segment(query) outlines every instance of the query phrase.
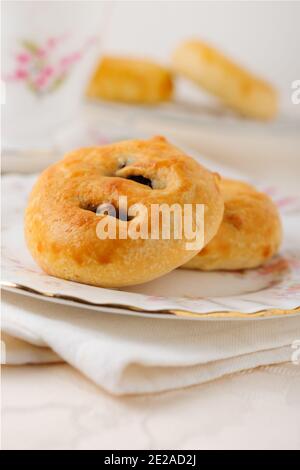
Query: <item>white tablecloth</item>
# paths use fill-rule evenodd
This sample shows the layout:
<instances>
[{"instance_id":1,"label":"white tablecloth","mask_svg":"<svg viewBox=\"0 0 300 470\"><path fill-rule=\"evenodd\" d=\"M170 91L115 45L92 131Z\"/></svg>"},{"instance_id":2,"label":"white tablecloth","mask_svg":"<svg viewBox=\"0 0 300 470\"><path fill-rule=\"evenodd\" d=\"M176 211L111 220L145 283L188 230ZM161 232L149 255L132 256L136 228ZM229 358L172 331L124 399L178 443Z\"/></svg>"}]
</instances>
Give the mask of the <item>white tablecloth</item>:
<instances>
[{"instance_id":1,"label":"white tablecloth","mask_svg":"<svg viewBox=\"0 0 300 470\"><path fill-rule=\"evenodd\" d=\"M300 449L300 366L284 365L263 367L246 373L234 375L205 384L175 391L157 394L117 398L104 392L68 365L46 365L42 366L2 367L2 449L197 449Z\"/></svg>"}]
</instances>

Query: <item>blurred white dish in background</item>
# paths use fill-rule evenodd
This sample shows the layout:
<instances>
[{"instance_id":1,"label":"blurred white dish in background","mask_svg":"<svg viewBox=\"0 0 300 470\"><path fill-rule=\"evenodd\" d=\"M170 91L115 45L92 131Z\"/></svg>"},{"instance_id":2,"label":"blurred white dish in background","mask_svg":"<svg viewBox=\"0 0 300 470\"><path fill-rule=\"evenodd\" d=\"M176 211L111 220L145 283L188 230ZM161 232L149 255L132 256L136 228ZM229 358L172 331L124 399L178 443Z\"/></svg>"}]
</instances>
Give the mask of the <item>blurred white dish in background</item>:
<instances>
[{"instance_id":1,"label":"blurred white dish in background","mask_svg":"<svg viewBox=\"0 0 300 470\"><path fill-rule=\"evenodd\" d=\"M99 56L99 42L107 15L107 6L106 2L80 1L3 1L2 6L2 68L2 79L4 83L5 102L3 106L2 123L2 145L5 149L24 150L51 147L51 139L76 116L83 94L85 86L95 61Z\"/></svg>"},{"instance_id":2,"label":"blurred white dish in background","mask_svg":"<svg viewBox=\"0 0 300 470\"><path fill-rule=\"evenodd\" d=\"M82 146L99 145L115 141L133 138L148 138L156 134L164 135L172 142L182 148L196 158L200 153L202 162L205 166L202 155L209 156L207 166L218 171L218 165L230 167L229 177L238 177L241 171L252 183L263 182L269 185L275 185L289 194L299 193L300 155L300 121L295 117L281 116L275 121L268 123L243 119L223 109L211 106L186 105L176 102L153 107L145 106L136 106L102 102L85 104L77 120L68 129L64 127L57 135L53 135L50 145L32 149L20 154L13 149L2 153L2 172L34 172L39 171L62 157L66 151Z\"/></svg>"}]
</instances>

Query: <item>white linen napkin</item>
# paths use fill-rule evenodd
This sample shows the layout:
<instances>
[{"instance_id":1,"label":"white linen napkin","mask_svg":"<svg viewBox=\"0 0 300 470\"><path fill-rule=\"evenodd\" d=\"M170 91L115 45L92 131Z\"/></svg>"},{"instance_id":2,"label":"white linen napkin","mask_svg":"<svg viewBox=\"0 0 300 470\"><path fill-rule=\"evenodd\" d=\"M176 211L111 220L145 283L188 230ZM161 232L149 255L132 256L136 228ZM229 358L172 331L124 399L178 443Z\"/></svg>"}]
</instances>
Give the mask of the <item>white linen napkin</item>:
<instances>
[{"instance_id":1,"label":"white linen napkin","mask_svg":"<svg viewBox=\"0 0 300 470\"><path fill-rule=\"evenodd\" d=\"M64 362L64 360L55 354L50 348L46 347L40 347L30 343L9 335L5 333L1 332L1 364L15 365L32 364L46 364L53 363Z\"/></svg>"},{"instance_id":2,"label":"white linen napkin","mask_svg":"<svg viewBox=\"0 0 300 470\"><path fill-rule=\"evenodd\" d=\"M71 307L14 294L9 292L2 292L2 332L11 336L27 342L32 345L29 353L21 355L17 352L24 347L24 343L19 343L16 349L10 342L6 345L4 336L2 346L7 346L7 363L50 362L62 359L76 368L104 389L116 395L149 393L189 386L209 381L228 374L264 365L291 361L294 350L292 346L296 340L300 340L300 316L273 319L249 320L203 320L199 321L145 318L96 312L91 310Z\"/></svg>"}]
</instances>

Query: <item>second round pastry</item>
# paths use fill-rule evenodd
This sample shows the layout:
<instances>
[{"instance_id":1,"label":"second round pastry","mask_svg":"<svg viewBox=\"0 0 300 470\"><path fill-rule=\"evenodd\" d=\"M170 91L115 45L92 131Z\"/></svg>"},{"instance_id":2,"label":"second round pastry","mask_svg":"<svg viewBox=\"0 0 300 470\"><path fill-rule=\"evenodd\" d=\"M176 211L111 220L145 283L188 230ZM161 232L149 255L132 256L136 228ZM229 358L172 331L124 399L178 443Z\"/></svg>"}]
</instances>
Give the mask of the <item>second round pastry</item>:
<instances>
[{"instance_id":1,"label":"second round pastry","mask_svg":"<svg viewBox=\"0 0 300 470\"><path fill-rule=\"evenodd\" d=\"M223 220L217 233L207 246L183 267L192 269L209 270L237 270L257 267L263 264L276 254L280 246L282 238L281 222L277 208L268 195L257 190L252 186L241 181L222 178L220 182L220 189L225 202Z\"/></svg>"}]
</instances>

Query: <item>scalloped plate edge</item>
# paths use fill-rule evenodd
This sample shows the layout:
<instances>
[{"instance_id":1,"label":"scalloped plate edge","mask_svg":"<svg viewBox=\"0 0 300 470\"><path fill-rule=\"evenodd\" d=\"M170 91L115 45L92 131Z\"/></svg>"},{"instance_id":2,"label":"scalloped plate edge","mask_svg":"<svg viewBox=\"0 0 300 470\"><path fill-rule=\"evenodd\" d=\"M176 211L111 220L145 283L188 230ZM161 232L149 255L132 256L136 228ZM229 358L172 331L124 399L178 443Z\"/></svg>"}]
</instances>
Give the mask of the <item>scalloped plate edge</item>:
<instances>
[{"instance_id":1,"label":"scalloped plate edge","mask_svg":"<svg viewBox=\"0 0 300 470\"><path fill-rule=\"evenodd\" d=\"M228 319L226 320L250 319L277 318L287 316L294 316L300 314L300 306L293 309L267 309L249 313L245 313L238 311L217 311L206 313L191 312L186 310L169 309L159 310L147 310L133 306L114 303L95 303L73 296L56 293L51 293L38 290L19 284L8 281L1 280L1 288L12 292L53 301L57 300L63 303L74 305L78 307L84 307L92 309L106 309L112 313L119 313L123 314L150 317L161 318L192 319L196 320L205 319Z\"/></svg>"}]
</instances>

